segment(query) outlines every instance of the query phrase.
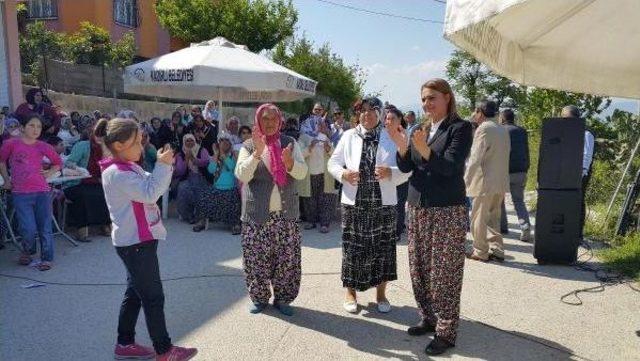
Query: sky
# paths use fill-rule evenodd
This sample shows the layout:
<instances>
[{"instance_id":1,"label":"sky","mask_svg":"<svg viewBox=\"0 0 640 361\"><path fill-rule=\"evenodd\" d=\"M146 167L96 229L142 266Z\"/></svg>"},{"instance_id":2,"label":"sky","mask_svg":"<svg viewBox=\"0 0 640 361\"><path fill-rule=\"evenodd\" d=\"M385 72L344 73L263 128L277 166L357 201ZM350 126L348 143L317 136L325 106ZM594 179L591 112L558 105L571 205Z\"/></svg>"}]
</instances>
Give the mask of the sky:
<instances>
[{"instance_id":1,"label":"sky","mask_svg":"<svg viewBox=\"0 0 640 361\"><path fill-rule=\"evenodd\" d=\"M419 90L422 83L433 77L443 77L447 60L454 49L453 45L443 38L443 25L365 13L330 4L320 0L293 0L294 6L298 9L299 15L297 34L304 34L318 46L328 41L334 52L344 59L347 64L358 64L367 71L367 81L364 88L365 93L381 93L381 99L395 105L405 111L409 110L420 111ZM397 0L393 1L373 0L327 0L334 3L395 15L439 21L444 21L446 5L436 0ZM612 106L606 113L611 113L615 107L633 112L637 112L637 102L623 99L614 99Z\"/></svg>"},{"instance_id":2,"label":"sky","mask_svg":"<svg viewBox=\"0 0 640 361\"><path fill-rule=\"evenodd\" d=\"M395 105L404 110L419 110L419 90L422 83L430 78L444 75L446 61L454 47L442 37L442 25L369 14L348 9L315 0L293 0L299 14L297 34L304 34L317 45L328 42L333 50L349 64L357 63L367 71L367 81L365 85L365 93L381 93L381 99ZM330 0L334 2L373 11L440 21L444 19L445 5L433 0L409 0L393 1L371 0Z\"/></svg>"}]
</instances>

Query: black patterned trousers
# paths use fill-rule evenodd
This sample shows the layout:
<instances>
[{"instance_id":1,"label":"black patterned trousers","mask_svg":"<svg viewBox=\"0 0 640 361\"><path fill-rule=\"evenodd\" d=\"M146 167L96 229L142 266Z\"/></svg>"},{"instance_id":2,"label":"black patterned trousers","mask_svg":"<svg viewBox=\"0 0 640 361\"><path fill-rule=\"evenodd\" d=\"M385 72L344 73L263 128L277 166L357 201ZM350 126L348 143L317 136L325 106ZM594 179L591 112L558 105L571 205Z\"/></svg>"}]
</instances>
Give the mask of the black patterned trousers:
<instances>
[{"instance_id":1,"label":"black patterned trousers","mask_svg":"<svg viewBox=\"0 0 640 361\"><path fill-rule=\"evenodd\" d=\"M460 313L460 299L462 287L465 255L466 230L469 222L467 206L459 206L426 208L409 206L409 213L408 244L410 272L414 294L419 310L420 316L428 323L435 326L437 335L454 344L456 339Z\"/></svg>"}]
</instances>

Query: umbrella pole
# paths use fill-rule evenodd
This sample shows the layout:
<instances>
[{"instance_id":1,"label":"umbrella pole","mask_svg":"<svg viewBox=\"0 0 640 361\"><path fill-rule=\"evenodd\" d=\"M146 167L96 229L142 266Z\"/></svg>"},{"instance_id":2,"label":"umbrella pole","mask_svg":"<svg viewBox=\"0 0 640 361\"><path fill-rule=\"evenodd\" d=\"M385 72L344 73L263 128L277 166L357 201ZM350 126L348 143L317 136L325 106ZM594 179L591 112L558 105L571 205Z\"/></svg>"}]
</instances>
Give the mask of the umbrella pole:
<instances>
[{"instance_id":1,"label":"umbrella pole","mask_svg":"<svg viewBox=\"0 0 640 361\"><path fill-rule=\"evenodd\" d=\"M224 118L223 113L222 95L222 91L219 87L218 92L218 105L219 117L218 122L219 120L218 128L219 126L219 133L222 129L222 127L221 126Z\"/></svg>"}]
</instances>

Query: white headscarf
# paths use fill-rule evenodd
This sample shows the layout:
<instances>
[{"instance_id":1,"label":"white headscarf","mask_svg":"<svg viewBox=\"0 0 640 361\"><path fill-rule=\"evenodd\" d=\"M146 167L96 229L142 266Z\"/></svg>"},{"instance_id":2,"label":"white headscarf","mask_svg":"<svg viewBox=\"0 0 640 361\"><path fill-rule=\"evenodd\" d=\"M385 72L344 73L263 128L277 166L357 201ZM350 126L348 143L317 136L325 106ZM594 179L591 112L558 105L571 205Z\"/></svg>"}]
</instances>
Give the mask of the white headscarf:
<instances>
[{"instance_id":1,"label":"white headscarf","mask_svg":"<svg viewBox=\"0 0 640 361\"><path fill-rule=\"evenodd\" d=\"M191 148L191 152L194 158L197 158L201 147L197 142L195 137L192 133L188 133L183 136L183 147L182 149L185 154L189 151L186 147L186 142L188 139L192 139L195 143L193 147Z\"/></svg>"}]
</instances>

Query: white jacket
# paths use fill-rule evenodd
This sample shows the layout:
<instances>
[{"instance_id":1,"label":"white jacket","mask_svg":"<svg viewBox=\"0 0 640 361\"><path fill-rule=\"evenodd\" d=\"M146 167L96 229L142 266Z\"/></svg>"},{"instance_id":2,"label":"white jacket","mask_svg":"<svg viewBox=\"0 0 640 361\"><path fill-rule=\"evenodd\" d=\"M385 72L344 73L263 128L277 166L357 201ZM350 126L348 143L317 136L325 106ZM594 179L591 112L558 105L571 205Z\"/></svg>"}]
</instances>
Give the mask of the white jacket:
<instances>
[{"instance_id":1,"label":"white jacket","mask_svg":"<svg viewBox=\"0 0 640 361\"><path fill-rule=\"evenodd\" d=\"M342 192L341 203L348 205L355 205L356 196L358 187L343 181L342 176L345 168L354 171L359 171L361 157L363 144L363 140L356 132L356 128L345 131L328 162L328 170L335 179L342 183ZM385 179L379 182L381 191L383 205L396 205L397 201L396 186L402 184L407 181L411 173L403 173L398 169L396 158L397 149L395 144L389 136L387 131L383 129L380 134L380 138L376 156L376 165L389 167L391 170L391 179Z\"/></svg>"}]
</instances>

